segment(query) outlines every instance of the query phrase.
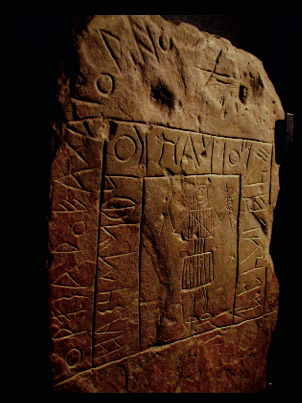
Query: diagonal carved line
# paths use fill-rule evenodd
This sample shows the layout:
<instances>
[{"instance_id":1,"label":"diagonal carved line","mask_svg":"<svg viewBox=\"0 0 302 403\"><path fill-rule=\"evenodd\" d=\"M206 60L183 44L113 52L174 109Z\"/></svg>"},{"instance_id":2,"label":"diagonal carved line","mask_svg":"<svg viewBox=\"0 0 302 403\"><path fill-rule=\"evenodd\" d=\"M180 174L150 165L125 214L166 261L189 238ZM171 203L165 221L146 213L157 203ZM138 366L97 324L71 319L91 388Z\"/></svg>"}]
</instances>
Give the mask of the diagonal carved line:
<instances>
[{"instance_id":1,"label":"diagonal carved line","mask_svg":"<svg viewBox=\"0 0 302 403\"><path fill-rule=\"evenodd\" d=\"M269 151L268 151L264 148L262 148L257 151L259 152L266 156L267 157L269 157Z\"/></svg>"},{"instance_id":2,"label":"diagonal carved line","mask_svg":"<svg viewBox=\"0 0 302 403\"><path fill-rule=\"evenodd\" d=\"M145 153L143 141L141 139L140 133L137 127L137 126L133 125L135 126L133 126L136 132L138 138L140 142L142 149L141 155L139 163L140 166L142 162L142 160L143 158ZM148 155L145 155L145 160L147 156Z\"/></svg>"},{"instance_id":3,"label":"diagonal carved line","mask_svg":"<svg viewBox=\"0 0 302 403\"><path fill-rule=\"evenodd\" d=\"M106 179L113 187L114 188L105 188L105 190L113 190L117 188L116 184L114 182L112 177L107 175L104 175L104 179L105 177Z\"/></svg>"},{"instance_id":4,"label":"diagonal carved line","mask_svg":"<svg viewBox=\"0 0 302 403\"><path fill-rule=\"evenodd\" d=\"M98 258L105 264L109 266L114 269L115 267L115 266L109 263L104 260L104 256L103 258L101 257Z\"/></svg>"},{"instance_id":5,"label":"diagonal carved line","mask_svg":"<svg viewBox=\"0 0 302 403\"><path fill-rule=\"evenodd\" d=\"M262 246L260 245L256 248L255 248L253 252L245 259L239 264L241 264L245 263L252 255L253 257L253 254Z\"/></svg>"},{"instance_id":6,"label":"diagonal carved line","mask_svg":"<svg viewBox=\"0 0 302 403\"><path fill-rule=\"evenodd\" d=\"M75 179L71 173L70 175L66 175L62 177L55 179L54 180L55 183L58 183L66 187L67 188L74 190L80 191L85 193L89 193L89 194L93 193L92 191L84 190L82 187L78 188L74 186L68 185L60 181L60 179L64 179L68 177L68 176L72 176L76 181L76 177Z\"/></svg>"},{"instance_id":7,"label":"diagonal carved line","mask_svg":"<svg viewBox=\"0 0 302 403\"><path fill-rule=\"evenodd\" d=\"M113 33L103 29L104 30L99 30L101 31L107 35L108 36L110 36L116 40L120 42L120 38L117 36L113 34Z\"/></svg>"},{"instance_id":8,"label":"diagonal carved line","mask_svg":"<svg viewBox=\"0 0 302 403\"><path fill-rule=\"evenodd\" d=\"M265 162L269 161L268 160L268 157L265 156L258 153L257 152L257 156L263 160Z\"/></svg>"},{"instance_id":9,"label":"diagonal carved line","mask_svg":"<svg viewBox=\"0 0 302 403\"><path fill-rule=\"evenodd\" d=\"M65 272L57 278L55 280L53 284L54 285L56 285L57 281L59 281L63 276L67 275L76 285L80 287L79 283L76 282L71 276L68 272L69 271ZM71 269L69 270L71 271L73 269L75 269L73 268ZM63 287L65 287L64 284ZM74 288L73 286L72 288Z\"/></svg>"},{"instance_id":10,"label":"diagonal carved line","mask_svg":"<svg viewBox=\"0 0 302 403\"><path fill-rule=\"evenodd\" d=\"M212 236L213 236L204 225L200 222L192 215L193 219L199 224Z\"/></svg>"},{"instance_id":11,"label":"diagonal carved line","mask_svg":"<svg viewBox=\"0 0 302 403\"><path fill-rule=\"evenodd\" d=\"M53 336L53 339L57 340L64 340L74 336L77 336L88 332L86 331L81 331L83 332L76 333L72 333L72 334L57 338L55 339ZM56 335L58 333L57 331Z\"/></svg>"},{"instance_id":12,"label":"diagonal carved line","mask_svg":"<svg viewBox=\"0 0 302 403\"><path fill-rule=\"evenodd\" d=\"M254 228L246 231L243 231L242 234L244 234L255 231L256 230L258 230L258 228ZM247 237L246 239L248 239Z\"/></svg>"},{"instance_id":13,"label":"diagonal carved line","mask_svg":"<svg viewBox=\"0 0 302 403\"><path fill-rule=\"evenodd\" d=\"M94 137L92 132L91 131L87 121L85 121L84 120L83 125L85 128L87 132L88 136L93 138Z\"/></svg>"},{"instance_id":14,"label":"diagonal carved line","mask_svg":"<svg viewBox=\"0 0 302 403\"><path fill-rule=\"evenodd\" d=\"M102 326L98 328L95 332L96 333L100 333L100 331L101 330L102 330L101 332L102 333L107 333L107 329L109 329L110 325L114 323L119 321L121 319L119 318L117 319L112 320L114 321L109 322ZM104 332L102 329L106 330Z\"/></svg>"},{"instance_id":15,"label":"diagonal carved line","mask_svg":"<svg viewBox=\"0 0 302 403\"><path fill-rule=\"evenodd\" d=\"M261 267L256 267L246 270L241 273L241 275L243 275L252 271L261 269L265 269L267 267L265 266L259 266Z\"/></svg>"},{"instance_id":16,"label":"diagonal carved line","mask_svg":"<svg viewBox=\"0 0 302 403\"><path fill-rule=\"evenodd\" d=\"M220 50L219 54L216 60L214 68L211 75L209 79L205 85L206 87L210 81L215 73L218 62L220 57L222 53L222 50Z\"/></svg>"},{"instance_id":17,"label":"diagonal carved line","mask_svg":"<svg viewBox=\"0 0 302 403\"><path fill-rule=\"evenodd\" d=\"M251 175L257 167L256 165L255 165L248 174L248 175L244 177L244 184L245 184Z\"/></svg>"},{"instance_id":18,"label":"diagonal carved line","mask_svg":"<svg viewBox=\"0 0 302 403\"><path fill-rule=\"evenodd\" d=\"M240 310L236 309L235 311L237 314L240 313L251 311L257 308L260 308L258 307L263 305L260 304L251 308L243 309ZM240 316L238 315L234 314L237 316Z\"/></svg>"},{"instance_id":19,"label":"diagonal carved line","mask_svg":"<svg viewBox=\"0 0 302 403\"><path fill-rule=\"evenodd\" d=\"M84 161L85 164L87 164L87 161L79 154L77 150L68 143L66 143L69 148L75 152L82 161Z\"/></svg>"},{"instance_id":20,"label":"diagonal carved line","mask_svg":"<svg viewBox=\"0 0 302 403\"><path fill-rule=\"evenodd\" d=\"M102 227L103 230L107 232L109 236L116 240L117 238L111 233L110 232L106 227ZM100 243L100 244L101 245L103 242Z\"/></svg>"},{"instance_id":21,"label":"diagonal carved line","mask_svg":"<svg viewBox=\"0 0 302 403\"><path fill-rule=\"evenodd\" d=\"M248 166L251 153L252 145L249 147L249 151L246 163L246 171L248 167Z\"/></svg>"},{"instance_id":22,"label":"diagonal carved line","mask_svg":"<svg viewBox=\"0 0 302 403\"><path fill-rule=\"evenodd\" d=\"M125 346L123 347L122 347L116 350L109 352L107 353L109 354L102 355L98 355L94 357L95 359L107 357L108 355L113 354L127 347ZM103 344L101 347L104 348ZM108 351L107 349L106 351Z\"/></svg>"},{"instance_id":23,"label":"diagonal carved line","mask_svg":"<svg viewBox=\"0 0 302 403\"><path fill-rule=\"evenodd\" d=\"M146 26L150 40L151 40L154 50L154 52L158 61L159 61L158 55L156 49L155 45L150 29L148 25L146 25Z\"/></svg>"},{"instance_id":24,"label":"diagonal carved line","mask_svg":"<svg viewBox=\"0 0 302 403\"><path fill-rule=\"evenodd\" d=\"M94 347L96 347L100 345L105 348L103 345L103 343L106 343L113 340L118 345L116 346L121 347L123 346L119 345L115 339L116 338L121 336L116 336L114 337L110 338L112 339L105 340L94 345ZM110 333L117 333L115 332L107 332ZM115 349L114 351L116 351Z\"/></svg>"},{"instance_id":25,"label":"diagonal carved line","mask_svg":"<svg viewBox=\"0 0 302 403\"><path fill-rule=\"evenodd\" d=\"M192 146L195 157L197 162L198 166L200 166L199 161L197 157L196 151L193 143L192 137L190 136Z\"/></svg>"},{"instance_id":26,"label":"diagonal carved line","mask_svg":"<svg viewBox=\"0 0 302 403\"><path fill-rule=\"evenodd\" d=\"M142 38L141 40L135 32L135 36L137 41L139 45L143 46L144 50L145 49L154 56L154 54L152 50L148 47L147 46L142 40Z\"/></svg>"},{"instance_id":27,"label":"diagonal carved line","mask_svg":"<svg viewBox=\"0 0 302 403\"><path fill-rule=\"evenodd\" d=\"M138 351L137 353L131 354L126 357L122 357L96 366L94 369L98 370L107 368L113 364L122 363L130 359L139 357L142 353ZM254 322L261 317L265 318L274 317L277 313L276 309L271 312L262 316L258 316L255 318L243 320L239 323L231 325L231 327L235 329L239 329L247 323L250 322ZM165 351L175 345L178 345L186 340L190 340L198 338L201 335L197 334L196 335L185 337L179 340L172 342L168 342L163 346L163 350ZM71 381L78 379L79 374L71 376L63 381L59 382L53 385L57 387L66 384ZM230 325L226 326L223 326L217 330L217 327L213 330L206 331L203 333L207 335L216 334L219 329L219 331L226 330L230 330ZM81 372L81 376L91 374L91 369ZM153 351L154 346L142 352L143 354L147 354ZM238 318L242 319L242 317L235 314ZM212 339L218 336L214 335Z\"/></svg>"},{"instance_id":28,"label":"diagonal carved line","mask_svg":"<svg viewBox=\"0 0 302 403\"><path fill-rule=\"evenodd\" d=\"M107 217L109 219L115 221L119 221L125 217L123 217L113 218L109 216L109 215L104 212L104 210L102 210L101 213ZM112 209L108 209L108 211L112 211Z\"/></svg>"},{"instance_id":29,"label":"diagonal carved line","mask_svg":"<svg viewBox=\"0 0 302 403\"><path fill-rule=\"evenodd\" d=\"M238 294L237 295L238 298L240 296L251 291L253 291L257 289L261 289L263 286L264 285L260 285L249 289L247 289L242 292Z\"/></svg>"},{"instance_id":30,"label":"diagonal carved line","mask_svg":"<svg viewBox=\"0 0 302 403\"><path fill-rule=\"evenodd\" d=\"M73 208L74 209L70 211L79 211L79 210L74 204L67 200L64 201L65 205L67 204Z\"/></svg>"},{"instance_id":31,"label":"diagonal carved line","mask_svg":"<svg viewBox=\"0 0 302 403\"><path fill-rule=\"evenodd\" d=\"M148 34L148 37L146 34L145 30L139 26L137 24L135 21L131 21L132 25L132 28L136 41L142 45L147 51L153 55L155 55L154 54L151 48L153 47L148 44L147 46L148 41L146 41L146 39L147 37L153 46L154 46L152 39L150 40L150 35L152 37L148 26L146 26ZM145 43L142 41L144 40L139 38L139 37L138 30L142 36L146 38L143 39L147 42Z\"/></svg>"},{"instance_id":32,"label":"diagonal carved line","mask_svg":"<svg viewBox=\"0 0 302 403\"><path fill-rule=\"evenodd\" d=\"M78 173L76 172L70 174L72 177L77 183L79 185L82 190L83 188L83 187L80 183L76 178L74 175L74 173ZM68 174L67 176L69 176Z\"/></svg>"},{"instance_id":33,"label":"diagonal carved line","mask_svg":"<svg viewBox=\"0 0 302 403\"><path fill-rule=\"evenodd\" d=\"M102 30L100 30L101 35L106 46L111 56L119 71L121 74L121 70L119 65L117 61L117 59L113 51L113 50L109 44L108 40L106 39L106 35L113 37L116 40L118 40L115 36L106 32Z\"/></svg>"},{"instance_id":34,"label":"diagonal carved line","mask_svg":"<svg viewBox=\"0 0 302 403\"><path fill-rule=\"evenodd\" d=\"M85 210L86 210L86 206L77 199L74 199L74 201L80 204L84 209Z\"/></svg>"},{"instance_id":35,"label":"diagonal carved line","mask_svg":"<svg viewBox=\"0 0 302 403\"><path fill-rule=\"evenodd\" d=\"M132 253L128 253L116 255L111 256L103 257L103 259L110 259L122 257L128 256L138 253L136 252L130 252Z\"/></svg>"}]
</instances>

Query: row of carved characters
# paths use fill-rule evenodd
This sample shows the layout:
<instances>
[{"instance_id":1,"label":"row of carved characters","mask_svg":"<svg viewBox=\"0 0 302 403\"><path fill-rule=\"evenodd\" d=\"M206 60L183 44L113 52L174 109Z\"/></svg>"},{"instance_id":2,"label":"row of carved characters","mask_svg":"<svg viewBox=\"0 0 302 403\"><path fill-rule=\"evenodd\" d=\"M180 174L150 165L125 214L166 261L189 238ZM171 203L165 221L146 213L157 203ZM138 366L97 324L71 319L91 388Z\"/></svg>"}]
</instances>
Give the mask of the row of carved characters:
<instances>
[{"instance_id":1,"label":"row of carved characters","mask_svg":"<svg viewBox=\"0 0 302 403\"><path fill-rule=\"evenodd\" d=\"M220 137L157 126L148 127L147 125L121 122L112 122L106 157L106 175L116 175L142 177L156 177L181 174L186 175L218 174L225 175L243 175L244 185L251 185L255 183L265 183L269 178L264 174L270 172L272 144L268 143L262 143L245 140Z\"/></svg>"}]
</instances>

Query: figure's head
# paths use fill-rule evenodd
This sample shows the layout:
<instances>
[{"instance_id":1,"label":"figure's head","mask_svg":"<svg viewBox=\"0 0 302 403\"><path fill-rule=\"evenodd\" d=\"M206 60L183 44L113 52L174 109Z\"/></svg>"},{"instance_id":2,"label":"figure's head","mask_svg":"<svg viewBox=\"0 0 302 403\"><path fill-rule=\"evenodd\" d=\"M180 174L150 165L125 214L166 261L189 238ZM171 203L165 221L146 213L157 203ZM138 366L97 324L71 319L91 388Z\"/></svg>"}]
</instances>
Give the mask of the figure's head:
<instances>
[{"instance_id":1,"label":"figure's head","mask_svg":"<svg viewBox=\"0 0 302 403\"><path fill-rule=\"evenodd\" d=\"M205 185L200 185L195 193L195 198L198 203L203 206L207 204L207 189Z\"/></svg>"}]
</instances>

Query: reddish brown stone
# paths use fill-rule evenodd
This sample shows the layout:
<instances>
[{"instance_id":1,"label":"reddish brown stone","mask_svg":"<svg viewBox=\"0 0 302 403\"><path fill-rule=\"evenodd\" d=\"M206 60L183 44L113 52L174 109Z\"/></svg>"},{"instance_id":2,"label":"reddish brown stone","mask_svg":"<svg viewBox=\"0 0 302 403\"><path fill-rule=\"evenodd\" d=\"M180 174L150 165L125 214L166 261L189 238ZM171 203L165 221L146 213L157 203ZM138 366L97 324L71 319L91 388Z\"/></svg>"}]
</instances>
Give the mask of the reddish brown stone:
<instances>
[{"instance_id":1,"label":"reddish brown stone","mask_svg":"<svg viewBox=\"0 0 302 403\"><path fill-rule=\"evenodd\" d=\"M267 352L277 318L279 288L269 253L273 213L278 193L278 166L275 161L274 138L275 120L285 118L281 103L259 60L245 51L234 48L229 41L201 32L187 24L171 24L156 16L95 16L73 31L76 57L62 64L58 97L64 119L56 125L59 143L51 169L51 215L49 219L49 292L50 332L53 343L51 359L55 392L205 392L260 392L264 390Z\"/></svg>"}]
</instances>

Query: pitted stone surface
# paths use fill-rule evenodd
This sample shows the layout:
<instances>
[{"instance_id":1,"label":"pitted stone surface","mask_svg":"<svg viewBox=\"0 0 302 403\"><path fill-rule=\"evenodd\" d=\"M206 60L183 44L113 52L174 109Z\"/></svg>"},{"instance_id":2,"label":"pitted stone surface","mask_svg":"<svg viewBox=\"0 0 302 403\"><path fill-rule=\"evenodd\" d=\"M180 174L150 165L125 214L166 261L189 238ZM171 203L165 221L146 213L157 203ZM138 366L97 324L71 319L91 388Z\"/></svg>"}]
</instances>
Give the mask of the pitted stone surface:
<instances>
[{"instance_id":1,"label":"pitted stone surface","mask_svg":"<svg viewBox=\"0 0 302 403\"><path fill-rule=\"evenodd\" d=\"M267 352L277 318L279 288L269 253L273 214L278 192L278 166L275 161L274 132L276 120L285 118L281 103L260 61L249 53L234 47L228 40L211 35L187 24L166 22L160 16L93 16L73 30L74 48L62 65L58 96L63 120L55 123L57 146L51 169L51 214L49 218L49 295L50 329L53 345L51 356L54 392L259 392L265 388L265 372Z\"/></svg>"}]
</instances>

